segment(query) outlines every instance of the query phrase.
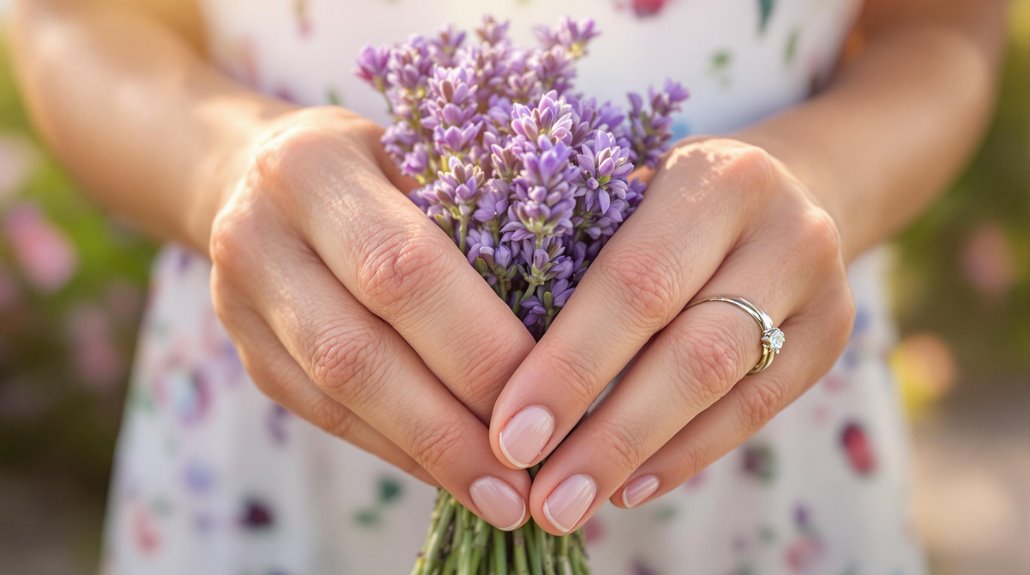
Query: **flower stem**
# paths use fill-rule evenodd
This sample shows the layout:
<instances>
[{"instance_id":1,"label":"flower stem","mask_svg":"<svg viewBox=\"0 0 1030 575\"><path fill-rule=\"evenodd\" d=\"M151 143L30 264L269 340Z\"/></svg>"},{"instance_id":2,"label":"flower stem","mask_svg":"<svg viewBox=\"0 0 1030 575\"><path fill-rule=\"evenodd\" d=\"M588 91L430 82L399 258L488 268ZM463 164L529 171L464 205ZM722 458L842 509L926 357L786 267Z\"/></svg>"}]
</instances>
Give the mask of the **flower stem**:
<instances>
[{"instance_id":1,"label":"flower stem","mask_svg":"<svg viewBox=\"0 0 1030 575\"><path fill-rule=\"evenodd\" d=\"M530 575L526 551L526 547L525 526L514 531L514 536L513 551L516 575Z\"/></svg>"},{"instance_id":2,"label":"flower stem","mask_svg":"<svg viewBox=\"0 0 1030 575\"><path fill-rule=\"evenodd\" d=\"M507 558L507 533L495 529L492 533L492 544L490 552L493 558L492 566L493 570L493 575L505 575L508 563Z\"/></svg>"},{"instance_id":3,"label":"flower stem","mask_svg":"<svg viewBox=\"0 0 1030 575\"><path fill-rule=\"evenodd\" d=\"M543 575L542 562L542 549L538 544L540 541L536 534L539 532L539 528L533 521L524 526L524 530L526 539L528 554L529 564L532 575Z\"/></svg>"},{"instance_id":4,"label":"flower stem","mask_svg":"<svg viewBox=\"0 0 1030 575\"><path fill-rule=\"evenodd\" d=\"M554 567L553 544L556 538L546 533L539 525L535 525L535 530L537 538L537 546L542 562L542 571L543 575L555 575ZM564 540L564 537L559 538Z\"/></svg>"}]
</instances>

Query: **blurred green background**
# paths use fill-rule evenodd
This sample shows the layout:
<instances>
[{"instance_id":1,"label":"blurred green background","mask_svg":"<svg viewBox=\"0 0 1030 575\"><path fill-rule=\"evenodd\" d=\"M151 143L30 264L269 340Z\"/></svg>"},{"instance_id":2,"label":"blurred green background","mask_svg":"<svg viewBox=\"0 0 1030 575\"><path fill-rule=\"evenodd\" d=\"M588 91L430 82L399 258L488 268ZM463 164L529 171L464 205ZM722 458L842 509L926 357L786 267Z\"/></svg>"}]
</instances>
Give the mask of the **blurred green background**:
<instances>
[{"instance_id":1,"label":"blurred green background","mask_svg":"<svg viewBox=\"0 0 1030 575\"><path fill-rule=\"evenodd\" d=\"M998 111L981 150L954 188L895 242L893 288L901 339L891 358L914 426L917 526L929 547L935 573L1030 573L1030 552L1025 538L1030 531L1028 438L1030 365L1030 111L1030 0L1012 3L1011 33ZM0 558L17 573L92 572L98 550L100 522L136 328L144 304L149 262L155 247L110 221L78 194L72 183L34 139L14 87L3 37L0 33L0 510Z\"/></svg>"}]
</instances>

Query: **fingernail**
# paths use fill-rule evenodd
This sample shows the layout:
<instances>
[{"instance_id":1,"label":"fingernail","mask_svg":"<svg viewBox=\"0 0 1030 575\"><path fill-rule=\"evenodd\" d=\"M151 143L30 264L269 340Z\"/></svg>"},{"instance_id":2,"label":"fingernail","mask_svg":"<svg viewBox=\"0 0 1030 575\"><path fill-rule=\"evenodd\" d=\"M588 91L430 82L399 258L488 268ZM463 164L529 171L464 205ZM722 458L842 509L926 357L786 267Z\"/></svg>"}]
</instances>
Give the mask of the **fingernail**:
<instances>
[{"instance_id":1,"label":"fingernail","mask_svg":"<svg viewBox=\"0 0 1030 575\"><path fill-rule=\"evenodd\" d=\"M622 498L624 505L629 508L635 507L641 503L657 491L659 484L658 478L653 475L646 475L637 478L631 482L623 489Z\"/></svg>"},{"instance_id":2,"label":"fingernail","mask_svg":"<svg viewBox=\"0 0 1030 575\"><path fill-rule=\"evenodd\" d=\"M594 500L597 489L596 484L592 478L586 475L578 474L565 479L551 494L546 500L543 506L543 513L553 526L564 533L570 532L580 520Z\"/></svg>"},{"instance_id":3,"label":"fingernail","mask_svg":"<svg viewBox=\"0 0 1030 575\"><path fill-rule=\"evenodd\" d=\"M526 506L522 497L504 481L491 476L484 476L473 482L469 490L472 499L479 510L487 521L501 530L509 531L519 526L525 518L526 512Z\"/></svg>"},{"instance_id":4,"label":"fingernail","mask_svg":"<svg viewBox=\"0 0 1030 575\"><path fill-rule=\"evenodd\" d=\"M555 419L546 408L539 406L531 406L525 408L510 419L500 434L499 441L500 449L511 464L520 468L528 468L540 454L553 433L555 425Z\"/></svg>"}]
</instances>

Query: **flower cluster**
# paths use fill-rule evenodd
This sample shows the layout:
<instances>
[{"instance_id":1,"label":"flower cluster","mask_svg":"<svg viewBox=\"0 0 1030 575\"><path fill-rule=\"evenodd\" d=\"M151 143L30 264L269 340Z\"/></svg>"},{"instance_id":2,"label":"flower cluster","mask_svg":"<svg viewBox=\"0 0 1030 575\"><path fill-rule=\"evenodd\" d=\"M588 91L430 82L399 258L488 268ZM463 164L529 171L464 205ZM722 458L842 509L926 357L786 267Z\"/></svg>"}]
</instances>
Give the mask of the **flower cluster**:
<instances>
[{"instance_id":1,"label":"flower cluster","mask_svg":"<svg viewBox=\"0 0 1030 575\"><path fill-rule=\"evenodd\" d=\"M645 184L631 177L635 166L653 167L670 137L670 117L688 96L682 86L669 80L661 91L649 89L647 102L638 94L629 94L629 112L585 97L574 90L575 61L586 55L589 42L599 34L592 21L562 20L556 27L539 30L540 46L527 49L514 46L507 36L508 24L488 18L475 31L478 41L466 42L466 33L447 27L433 37L413 36L405 44L365 48L359 56L357 74L385 96L393 121L384 134L383 145L404 172L421 186L410 197L451 236L475 267L539 338L563 305L601 247L640 202Z\"/></svg>"}]
</instances>

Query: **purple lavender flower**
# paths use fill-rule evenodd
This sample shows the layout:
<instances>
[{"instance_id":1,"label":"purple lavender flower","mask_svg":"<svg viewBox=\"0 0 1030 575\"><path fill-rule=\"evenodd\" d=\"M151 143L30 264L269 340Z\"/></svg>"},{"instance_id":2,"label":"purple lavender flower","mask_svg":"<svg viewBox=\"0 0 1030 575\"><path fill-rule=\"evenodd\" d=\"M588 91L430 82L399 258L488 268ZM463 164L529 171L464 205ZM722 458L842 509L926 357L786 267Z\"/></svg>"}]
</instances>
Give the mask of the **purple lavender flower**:
<instances>
[{"instance_id":1,"label":"purple lavender flower","mask_svg":"<svg viewBox=\"0 0 1030 575\"><path fill-rule=\"evenodd\" d=\"M581 185L587 190L584 195L583 206L587 212L596 212L600 215L605 215L610 209L613 197L624 201L628 188L627 178L634 168L629 158L630 150L623 148L617 144L614 136L609 132L597 131L593 141L582 145L582 151L577 158L577 163L580 170Z\"/></svg>"},{"instance_id":2,"label":"purple lavender flower","mask_svg":"<svg viewBox=\"0 0 1030 575\"><path fill-rule=\"evenodd\" d=\"M625 135L631 142L633 150L633 161L637 164L653 168L671 136L671 115L680 110L680 104L688 98L688 91L679 83L667 79L663 91L655 91L652 86L648 91L648 100L649 108L645 108L642 97L635 93L628 94L630 105L628 130Z\"/></svg>"},{"instance_id":3,"label":"purple lavender flower","mask_svg":"<svg viewBox=\"0 0 1030 575\"><path fill-rule=\"evenodd\" d=\"M513 46L508 36L508 23L485 18L471 42L465 33L448 26L430 38L413 36L403 44L381 48L367 47L359 53L356 74L384 95L394 120L382 137L384 148L405 173L421 184L409 197L452 238L475 268L538 338L543 335L607 240L641 203L645 184L630 177L636 165L654 165L670 138L671 118L688 95L679 84L667 81L662 90L649 89L646 98L630 93L628 114L608 102L599 103L574 91L575 64L598 33L592 21L561 20L558 25L538 32L541 46L527 49Z\"/></svg>"},{"instance_id":4,"label":"purple lavender flower","mask_svg":"<svg viewBox=\"0 0 1030 575\"><path fill-rule=\"evenodd\" d=\"M480 26L475 29L477 36L484 44L493 45L497 45L507 43L509 23L508 21L499 22L491 16L486 16Z\"/></svg>"},{"instance_id":5,"label":"purple lavender flower","mask_svg":"<svg viewBox=\"0 0 1030 575\"><path fill-rule=\"evenodd\" d=\"M466 37L466 33L455 29L452 25L448 25L438 31L436 36L429 44L434 61L441 65L449 66L455 62L458 49L460 48Z\"/></svg>"},{"instance_id":6,"label":"purple lavender flower","mask_svg":"<svg viewBox=\"0 0 1030 575\"><path fill-rule=\"evenodd\" d=\"M384 92L388 86L386 78L388 71L388 65L392 51L386 47L381 47L365 46L360 52L357 64L356 75L370 84L379 92Z\"/></svg>"},{"instance_id":7,"label":"purple lavender flower","mask_svg":"<svg viewBox=\"0 0 1030 575\"><path fill-rule=\"evenodd\" d=\"M514 104L511 113L511 127L515 134L521 136L530 142L535 142L542 136L554 143L570 144L572 139L573 117L572 107L554 91L550 91L542 96L537 106L532 108L522 104Z\"/></svg>"},{"instance_id":8,"label":"purple lavender flower","mask_svg":"<svg viewBox=\"0 0 1030 575\"><path fill-rule=\"evenodd\" d=\"M541 27L536 30L538 36L545 48L562 47L575 59L586 55L586 48L589 42L599 34L595 27L595 23L590 18L577 22L566 16L561 19L558 25L552 28Z\"/></svg>"}]
</instances>

